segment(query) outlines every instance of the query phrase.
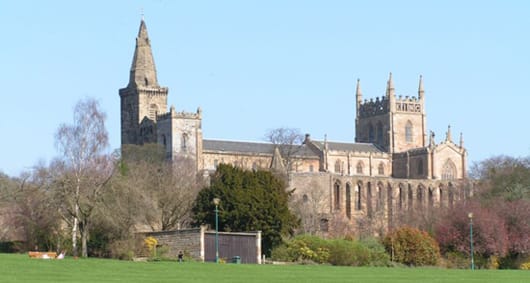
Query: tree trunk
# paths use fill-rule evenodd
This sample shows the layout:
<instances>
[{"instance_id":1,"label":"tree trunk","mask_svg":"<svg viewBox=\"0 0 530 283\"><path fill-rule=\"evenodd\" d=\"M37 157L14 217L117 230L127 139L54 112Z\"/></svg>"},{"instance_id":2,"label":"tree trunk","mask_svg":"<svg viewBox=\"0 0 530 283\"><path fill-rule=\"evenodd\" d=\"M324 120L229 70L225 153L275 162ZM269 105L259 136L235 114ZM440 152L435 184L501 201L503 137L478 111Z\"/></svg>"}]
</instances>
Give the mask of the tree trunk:
<instances>
[{"instance_id":1,"label":"tree trunk","mask_svg":"<svg viewBox=\"0 0 530 283\"><path fill-rule=\"evenodd\" d=\"M77 204L78 203L75 204L74 213L75 215L73 220L72 235L72 252L74 257L78 257L77 238L78 218L78 214L79 208Z\"/></svg>"},{"instance_id":2,"label":"tree trunk","mask_svg":"<svg viewBox=\"0 0 530 283\"><path fill-rule=\"evenodd\" d=\"M82 257L86 258L87 256L88 258L87 245L88 236L89 228L88 221L84 220L86 221L83 221L82 229L80 229L81 234L82 248Z\"/></svg>"}]
</instances>

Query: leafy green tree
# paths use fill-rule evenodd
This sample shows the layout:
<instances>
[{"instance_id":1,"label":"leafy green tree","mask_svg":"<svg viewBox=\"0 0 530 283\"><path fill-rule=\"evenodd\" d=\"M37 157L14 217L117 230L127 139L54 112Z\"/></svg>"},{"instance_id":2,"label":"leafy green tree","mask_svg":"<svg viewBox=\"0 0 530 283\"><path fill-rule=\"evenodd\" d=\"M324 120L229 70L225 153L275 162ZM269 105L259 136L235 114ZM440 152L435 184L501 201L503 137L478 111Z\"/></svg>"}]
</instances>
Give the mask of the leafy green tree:
<instances>
[{"instance_id":1,"label":"leafy green tree","mask_svg":"<svg viewBox=\"0 0 530 283\"><path fill-rule=\"evenodd\" d=\"M228 165L220 164L211 178L211 184L199 192L193 208L195 225L206 224L215 225L215 206L212 201L215 197L220 199L219 212L219 231L262 231L263 251L269 256L272 248L282 243L282 237L293 233L299 222L296 216L292 214L288 207L288 202L291 192L286 191L286 186L283 180L274 176L270 171L248 171Z\"/></svg>"}]
</instances>

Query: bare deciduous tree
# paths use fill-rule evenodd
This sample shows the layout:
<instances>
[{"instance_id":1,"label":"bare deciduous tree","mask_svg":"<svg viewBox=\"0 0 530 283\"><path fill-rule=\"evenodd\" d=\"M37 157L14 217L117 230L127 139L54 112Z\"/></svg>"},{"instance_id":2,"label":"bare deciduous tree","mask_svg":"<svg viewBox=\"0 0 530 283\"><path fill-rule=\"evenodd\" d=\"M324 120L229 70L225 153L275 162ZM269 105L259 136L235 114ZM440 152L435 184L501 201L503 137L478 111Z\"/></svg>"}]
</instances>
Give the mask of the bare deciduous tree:
<instances>
[{"instance_id":1,"label":"bare deciduous tree","mask_svg":"<svg viewBox=\"0 0 530 283\"><path fill-rule=\"evenodd\" d=\"M92 212L100 199L102 189L112 175L113 165L111 158L104 152L108 146L108 134L105 127L106 114L99 109L98 101L88 98L77 103L75 107L73 124L62 124L56 133L56 146L61 156L54 163L54 172L57 185L58 200L67 220L71 218L72 238L72 251L75 257L78 253L77 240L78 228L81 235L82 251L82 256L87 257L87 243Z\"/></svg>"},{"instance_id":2,"label":"bare deciduous tree","mask_svg":"<svg viewBox=\"0 0 530 283\"><path fill-rule=\"evenodd\" d=\"M284 164L288 171L292 170L294 160L294 156L300 151L302 143L304 140L304 136L299 129L289 128L276 128L268 131L265 135L265 139L278 147L279 150L284 162Z\"/></svg>"},{"instance_id":3,"label":"bare deciduous tree","mask_svg":"<svg viewBox=\"0 0 530 283\"><path fill-rule=\"evenodd\" d=\"M196 173L194 162L186 158L170 161L165 161L159 145L147 144L142 146L128 146L124 151L124 176L122 186L127 186L129 190L139 194L140 199L134 202L128 201L128 204L142 207L139 215L135 215L139 224L143 223L153 230L172 230L189 225L191 208L200 187Z\"/></svg>"}]
</instances>

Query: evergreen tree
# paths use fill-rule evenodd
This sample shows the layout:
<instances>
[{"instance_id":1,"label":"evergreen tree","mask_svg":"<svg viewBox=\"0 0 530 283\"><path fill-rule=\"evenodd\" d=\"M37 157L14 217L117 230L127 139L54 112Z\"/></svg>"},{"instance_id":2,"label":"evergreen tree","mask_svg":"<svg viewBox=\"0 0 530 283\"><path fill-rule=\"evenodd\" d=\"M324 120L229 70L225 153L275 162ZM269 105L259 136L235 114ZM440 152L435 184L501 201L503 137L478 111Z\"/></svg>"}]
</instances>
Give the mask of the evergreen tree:
<instances>
[{"instance_id":1,"label":"evergreen tree","mask_svg":"<svg viewBox=\"0 0 530 283\"><path fill-rule=\"evenodd\" d=\"M240 232L253 231L262 231L262 246L265 254L270 255L272 248L282 243L282 237L291 234L298 224L298 219L291 212L288 207L288 202L291 192L286 191L285 182L268 171L248 171L228 165L221 164L213 175L211 181L211 185L200 191L193 208L195 225L208 224L215 227L215 206L212 202L214 198L220 198L219 211L219 230Z\"/></svg>"}]
</instances>

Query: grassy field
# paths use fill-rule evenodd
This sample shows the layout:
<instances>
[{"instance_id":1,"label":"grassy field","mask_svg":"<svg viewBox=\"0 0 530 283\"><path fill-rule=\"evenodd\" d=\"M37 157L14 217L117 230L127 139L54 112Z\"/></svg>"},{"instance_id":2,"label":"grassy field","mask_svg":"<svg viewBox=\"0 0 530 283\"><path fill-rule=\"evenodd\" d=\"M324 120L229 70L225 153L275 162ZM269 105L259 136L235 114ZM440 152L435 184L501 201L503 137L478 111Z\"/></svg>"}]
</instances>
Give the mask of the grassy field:
<instances>
[{"instance_id":1,"label":"grassy field","mask_svg":"<svg viewBox=\"0 0 530 283\"><path fill-rule=\"evenodd\" d=\"M513 282L530 282L530 271L514 270L452 270L433 268L361 268L324 266L278 265L241 265L185 262L180 264L175 262L135 262L100 259L77 259L67 258L63 260L53 260L31 259L26 255L0 254L0 282L394 282L500 282L504 283Z\"/></svg>"}]
</instances>

